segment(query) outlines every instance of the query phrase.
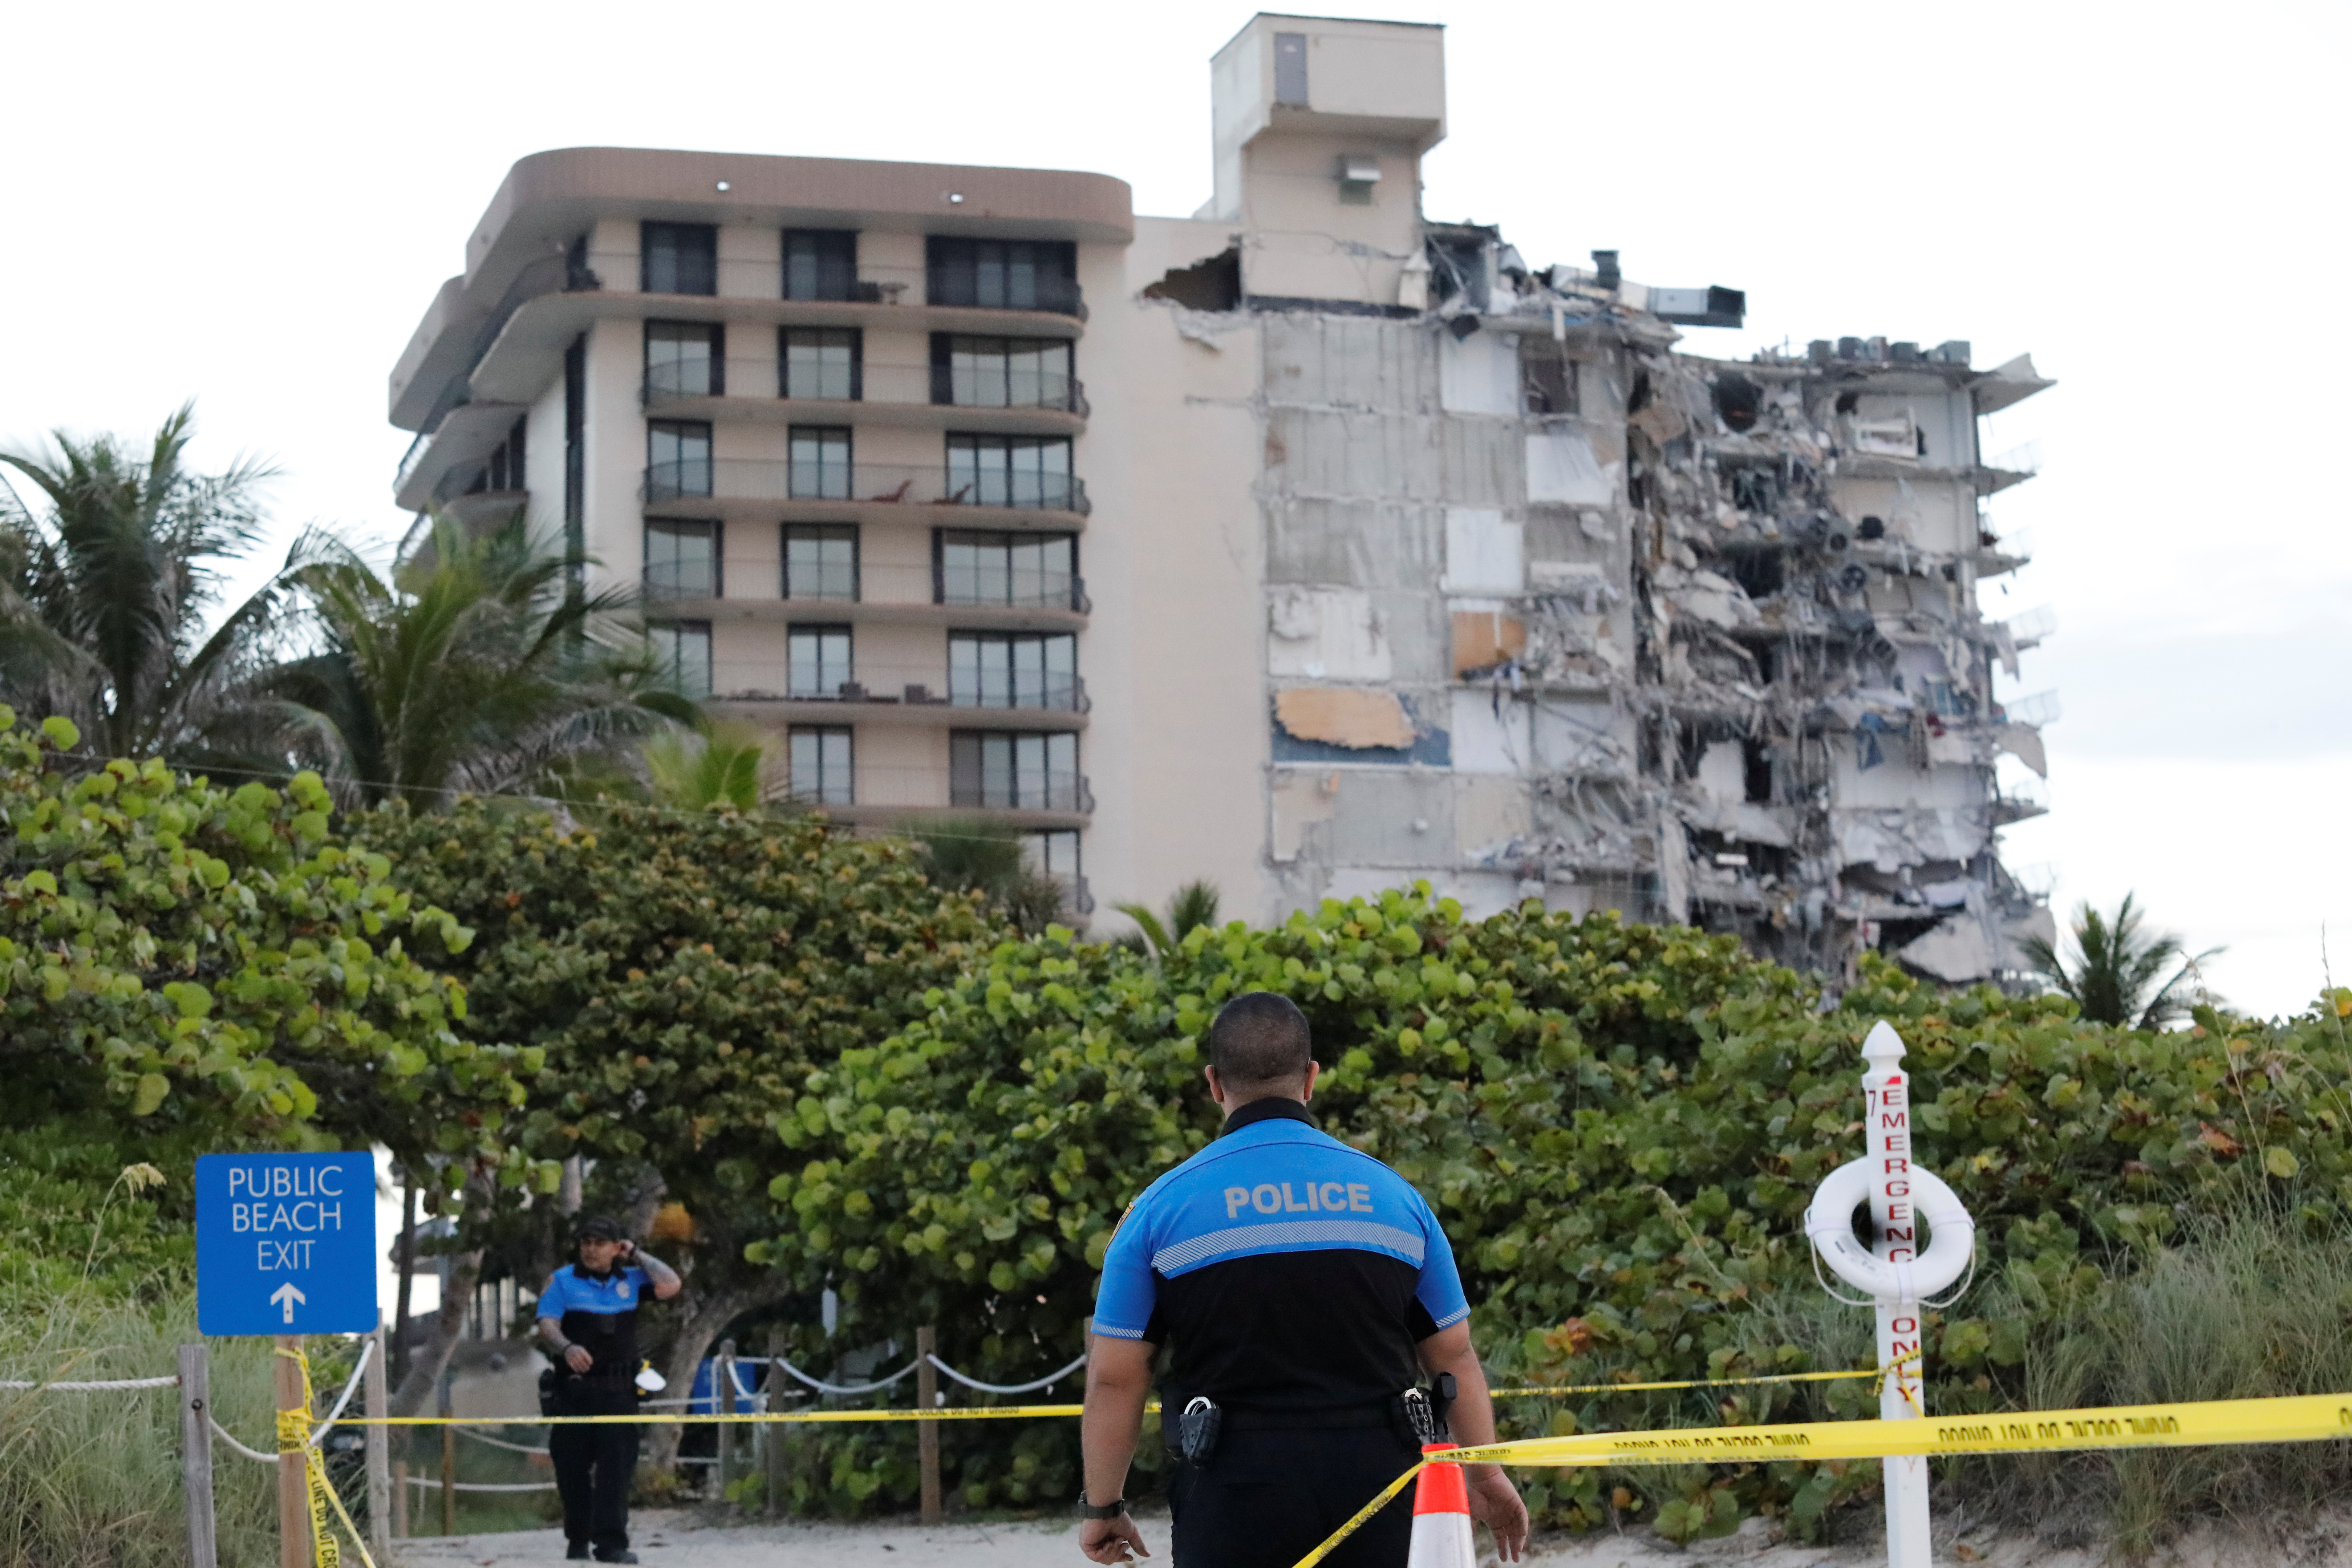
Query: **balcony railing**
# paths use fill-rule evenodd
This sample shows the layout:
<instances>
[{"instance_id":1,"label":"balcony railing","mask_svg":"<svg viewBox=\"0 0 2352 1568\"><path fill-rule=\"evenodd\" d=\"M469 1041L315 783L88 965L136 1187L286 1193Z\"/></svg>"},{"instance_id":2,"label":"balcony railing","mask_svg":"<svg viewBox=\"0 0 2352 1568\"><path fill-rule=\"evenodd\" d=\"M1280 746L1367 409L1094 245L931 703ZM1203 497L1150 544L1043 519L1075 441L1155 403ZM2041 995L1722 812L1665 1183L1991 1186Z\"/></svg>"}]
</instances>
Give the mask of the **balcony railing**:
<instances>
[{"instance_id":1,"label":"balcony railing","mask_svg":"<svg viewBox=\"0 0 2352 1568\"><path fill-rule=\"evenodd\" d=\"M827 606L924 607L945 610L1047 611L1087 615L1093 610L1083 577L1068 574L1018 570L992 574L940 571L926 565L866 563L852 575L845 564L831 572L812 568L794 572L788 581L781 581L773 557L728 561L725 578L737 585L732 601L739 603L774 593L777 604L806 611L808 619L822 619ZM649 602L718 598L720 574L709 563L664 563L646 566L640 580L641 596Z\"/></svg>"},{"instance_id":2,"label":"balcony railing","mask_svg":"<svg viewBox=\"0 0 2352 1568\"><path fill-rule=\"evenodd\" d=\"M1016 776L957 785L945 769L874 764L860 760L845 778L830 772L805 778L787 778L782 792L786 797L806 805L918 811L965 810L1038 812L1090 816L1097 806L1087 777L1075 772L1029 770ZM1056 875L1055 879L1084 899L1087 895L1084 881L1076 878Z\"/></svg>"},{"instance_id":3,"label":"balcony railing","mask_svg":"<svg viewBox=\"0 0 2352 1568\"><path fill-rule=\"evenodd\" d=\"M1087 312L1081 288L1075 279L1025 272L1014 277L992 276L985 271L976 275L953 267L940 267L928 269L927 300L929 304L949 307L1044 311L1086 319Z\"/></svg>"},{"instance_id":4,"label":"balcony railing","mask_svg":"<svg viewBox=\"0 0 2352 1568\"><path fill-rule=\"evenodd\" d=\"M649 465L645 471L642 494L649 505L704 498L760 502L834 501L1053 510L1085 516L1092 510L1083 481L1071 475L1034 472L951 472L941 467L722 458L683 460Z\"/></svg>"},{"instance_id":5,"label":"balcony railing","mask_svg":"<svg viewBox=\"0 0 2352 1568\"><path fill-rule=\"evenodd\" d=\"M901 267L862 262L846 298L795 301L812 304L930 305L956 309L1043 312L1085 319L1087 313L1080 287L1075 281L1046 277L1009 289L986 289L949 274L928 277L924 266ZM716 262L715 291L707 297L743 300L783 299L783 269L781 257L760 258L722 256ZM596 250L585 256L585 272L570 272L562 257L554 258L558 283L574 289L634 285L640 276L641 258L635 250Z\"/></svg>"},{"instance_id":6,"label":"balcony railing","mask_svg":"<svg viewBox=\"0 0 2352 1568\"><path fill-rule=\"evenodd\" d=\"M718 700L754 702L821 702L853 709L862 706L950 709L960 712L1051 712L1082 714L1091 710L1084 678L1068 672L1016 672L1009 679L995 671L973 681L950 670L947 665L897 665L854 659L845 665L832 661L812 661L796 668L777 660L758 661L715 659L712 689Z\"/></svg>"},{"instance_id":7,"label":"balcony railing","mask_svg":"<svg viewBox=\"0 0 2352 1568\"><path fill-rule=\"evenodd\" d=\"M961 808L1064 812L1090 815L1096 807L1087 776L1074 773L1022 770L1005 775L950 784L950 805Z\"/></svg>"},{"instance_id":8,"label":"balcony railing","mask_svg":"<svg viewBox=\"0 0 2352 1568\"><path fill-rule=\"evenodd\" d=\"M646 366L641 396L649 407L686 399L721 396L752 399L776 398L1071 413L1085 417L1090 411L1079 380L1058 373L916 364L867 363L794 366L774 359L729 359L672 362Z\"/></svg>"}]
</instances>

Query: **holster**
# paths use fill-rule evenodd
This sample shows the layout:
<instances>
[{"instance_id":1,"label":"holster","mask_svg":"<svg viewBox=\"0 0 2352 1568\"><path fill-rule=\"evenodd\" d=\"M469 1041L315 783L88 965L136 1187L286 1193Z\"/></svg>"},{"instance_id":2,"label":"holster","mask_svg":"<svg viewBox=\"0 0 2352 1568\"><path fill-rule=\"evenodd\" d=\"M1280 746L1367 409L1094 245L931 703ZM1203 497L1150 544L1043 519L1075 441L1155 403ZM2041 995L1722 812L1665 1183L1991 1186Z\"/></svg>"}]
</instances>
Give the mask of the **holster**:
<instances>
[{"instance_id":1,"label":"holster","mask_svg":"<svg viewBox=\"0 0 2352 1568\"><path fill-rule=\"evenodd\" d=\"M1223 1410L1206 1396L1194 1396L1186 1404L1178 1418L1177 1455L1187 1464L1205 1468L1215 1450L1223 1424Z\"/></svg>"}]
</instances>

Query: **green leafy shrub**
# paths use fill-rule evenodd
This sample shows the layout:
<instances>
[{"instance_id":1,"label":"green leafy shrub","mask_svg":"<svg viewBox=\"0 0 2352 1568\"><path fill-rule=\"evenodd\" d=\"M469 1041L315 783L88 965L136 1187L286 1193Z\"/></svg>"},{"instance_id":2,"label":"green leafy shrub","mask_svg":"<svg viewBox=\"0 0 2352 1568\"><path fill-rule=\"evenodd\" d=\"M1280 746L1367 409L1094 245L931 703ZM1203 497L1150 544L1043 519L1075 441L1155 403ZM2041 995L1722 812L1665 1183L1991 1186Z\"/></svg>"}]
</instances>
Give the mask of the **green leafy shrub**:
<instances>
[{"instance_id":1,"label":"green leafy shrub","mask_svg":"<svg viewBox=\"0 0 2352 1568\"><path fill-rule=\"evenodd\" d=\"M71 771L59 756L79 742L70 722L52 717L33 735L0 710L0 1068L11 1080L11 1120L102 1110L151 1136L200 1125L224 1139L423 1141L448 1154L489 1155L495 1115L521 1094L509 1058L477 1049L452 1032L464 993L410 952L411 939L436 954L462 950L469 933L445 911L418 903L391 881L383 856L350 853L331 837L327 792L314 774L298 774L282 793L254 783L228 791L182 777L156 760Z\"/></svg>"},{"instance_id":2,"label":"green leafy shrub","mask_svg":"<svg viewBox=\"0 0 2352 1568\"><path fill-rule=\"evenodd\" d=\"M628 1181L657 1179L664 1198L682 1207L677 1231L660 1245L688 1270L688 1290L657 1319L668 1376L681 1383L729 1323L800 1293L813 1310L824 1270L787 1278L746 1261L745 1251L778 1228L764 1186L773 1165L774 1119L846 1049L871 1047L921 1013L927 991L950 984L1006 934L970 895L944 893L925 880L917 850L898 841L841 837L820 818L748 816L725 808L698 812L605 803L569 826L541 812L500 810L466 800L446 814L422 816L394 807L354 819L354 837L394 858L402 883L419 900L457 912L479 937L458 963L470 998L466 1031L476 1039L529 1050L539 1066L510 1135L531 1155L549 1162L578 1153L596 1161L604 1200L625 1198ZM676 1429L656 1429L656 1458Z\"/></svg>"},{"instance_id":3,"label":"green leafy shrub","mask_svg":"<svg viewBox=\"0 0 2352 1568\"><path fill-rule=\"evenodd\" d=\"M837 1279L853 1342L936 1321L945 1358L992 1381L1018 1381L1074 1351L1112 1227L1144 1184L1213 1137L1218 1119L1199 1082L1206 1028L1218 1005L1243 989L1279 990L1308 1011L1325 1070L1314 1104L1328 1130L1394 1165L1428 1196L1454 1242L1486 1363L1503 1384L1739 1376L1853 1361L1782 1331L1820 1303L1800 1220L1816 1182L1862 1150L1859 1044L1874 1018L1891 1019L1908 1044L1922 1156L1967 1202L1980 1229L1980 1277L2001 1286L2001 1310L1987 1289L1929 1320L1930 1399L1948 1411L2020 1405L2030 1340L2251 1177L2291 1193L2307 1224L2336 1226L2351 1191L2340 1041L2320 1016L2273 1030L2203 1015L2196 1031L2158 1036L2081 1025L2064 1000L1935 991L1875 961L1830 1011L1809 981L1744 955L1734 939L1521 910L1475 923L1424 891L1324 906L1272 930L1197 930L1158 963L1057 933L994 950L982 967L927 996L928 1014L898 1037L813 1073L775 1120L781 1166L768 1188L787 1226L756 1253L790 1278ZM1527 1478L1540 1519L1577 1528L1631 1511L1679 1540L1724 1531L1759 1510L1805 1527L1875 1483L1875 1467L1776 1466L1683 1473L1568 1471ZM1875 1394L1861 1382L1512 1403L1503 1412L1506 1435L1864 1413ZM1010 1498L1002 1437L948 1449L973 1501ZM1066 1422L1038 1440L1065 1457L1076 1438ZM1866 1357L1866 1315L1839 1307L1858 1327L1850 1355ZM887 1473L873 1497L900 1500Z\"/></svg>"}]
</instances>

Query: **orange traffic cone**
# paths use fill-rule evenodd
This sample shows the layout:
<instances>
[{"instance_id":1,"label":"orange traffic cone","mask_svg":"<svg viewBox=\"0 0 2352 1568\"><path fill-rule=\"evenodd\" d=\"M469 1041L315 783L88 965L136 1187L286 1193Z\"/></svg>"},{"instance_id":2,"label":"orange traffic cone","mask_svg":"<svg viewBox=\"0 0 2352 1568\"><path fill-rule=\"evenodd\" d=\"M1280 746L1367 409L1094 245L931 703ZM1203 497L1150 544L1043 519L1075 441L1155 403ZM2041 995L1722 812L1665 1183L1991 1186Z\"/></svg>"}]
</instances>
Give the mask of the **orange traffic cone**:
<instances>
[{"instance_id":1,"label":"orange traffic cone","mask_svg":"<svg viewBox=\"0 0 2352 1568\"><path fill-rule=\"evenodd\" d=\"M1427 1464L1417 1478L1408 1568L1475 1568L1476 1562L1465 1471L1457 1463ZM1457 1446L1450 1442L1423 1445L1424 1458L1454 1450Z\"/></svg>"}]
</instances>

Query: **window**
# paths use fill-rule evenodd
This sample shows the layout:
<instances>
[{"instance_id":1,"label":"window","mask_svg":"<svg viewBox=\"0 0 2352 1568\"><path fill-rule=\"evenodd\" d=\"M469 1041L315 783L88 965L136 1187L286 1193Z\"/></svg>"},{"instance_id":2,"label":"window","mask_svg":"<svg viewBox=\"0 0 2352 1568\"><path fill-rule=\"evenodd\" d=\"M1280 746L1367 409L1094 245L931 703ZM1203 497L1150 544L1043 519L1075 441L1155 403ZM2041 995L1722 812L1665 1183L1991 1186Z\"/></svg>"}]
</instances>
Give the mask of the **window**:
<instances>
[{"instance_id":1,"label":"window","mask_svg":"<svg viewBox=\"0 0 2352 1568\"><path fill-rule=\"evenodd\" d=\"M1039 874L1066 882L1074 880L1082 875L1080 858L1079 833L1075 830L1048 830L1023 836L1022 843L1025 857L1032 870Z\"/></svg>"},{"instance_id":2,"label":"window","mask_svg":"<svg viewBox=\"0 0 2352 1568\"><path fill-rule=\"evenodd\" d=\"M954 806L1029 810L1088 811L1092 804L1077 773L1076 735L1070 733L1016 733L984 731L950 732L950 804Z\"/></svg>"},{"instance_id":3,"label":"window","mask_svg":"<svg viewBox=\"0 0 2352 1568\"><path fill-rule=\"evenodd\" d=\"M862 396L862 334L855 329L785 328L780 331L783 397L801 399L856 400Z\"/></svg>"},{"instance_id":4,"label":"window","mask_svg":"<svg viewBox=\"0 0 2352 1568\"><path fill-rule=\"evenodd\" d=\"M849 300L858 298L856 284L856 235L855 231L787 229L782 233L782 298L796 300Z\"/></svg>"},{"instance_id":5,"label":"window","mask_svg":"<svg viewBox=\"0 0 2352 1568\"><path fill-rule=\"evenodd\" d=\"M933 237L927 245L928 300L934 305L1043 310L1076 315L1082 312L1080 292L1075 280L1075 247L1067 242L972 240Z\"/></svg>"},{"instance_id":6,"label":"window","mask_svg":"<svg viewBox=\"0 0 2352 1568\"><path fill-rule=\"evenodd\" d=\"M680 295L717 295L717 226L709 225L647 222L641 224L641 289L648 293Z\"/></svg>"},{"instance_id":7,"label":"window","mask_svg":"<svg viewBox=\"0 0 2352 1568\"><path fill-rule=\"evenodd\" d=\"M789 497L795 500L847 500L851 494L851 431L845 427L792 426L789 431Z\"/></svg>"},{"instance_id":8,"label":"window","mask_svg":"<svg viewBox=\"0 0 2352 1568\"><path fill-rule=\"evenodd\" d=\"M707 497L712 495L711 426L707 422L648 420L648 465L645 488L648 501L661 501L684 497Z\"/></svg>"},{"instance_id":9,"label":"window","mask_svg":"<svg viewBox=\"0 0 2352 1568\"><path fill-rule=\"evenodd\" d=\"M956 706L995 708L1035 708L1076 711L1080 705L1080 688L1076 670L1075 636L1067 634L951 632L950 637L950 701Z\"/></svg>"},{"instance_id":10,"label":"window","mask_svg":"<svg viewBox=\"0 0 2352 1568\"><path fill-rule=\"evenodd\" d=\"M789 731L790 757L790 795L794 800L812 805L854 805L853 731L846 727L793 727Z\"/></svg>"},{"instance_id":11,"label":"window","mask_svg":"<svg viewBox=\"0 0 2352 1568\"><path fill-rule=\"evenodd\" d=\"M719 324L647 321L645 331L645 393L646 396L715 396L724 395L723 327Z\"/></svg>"},{"instance_id":12,"label":"window","mask_svg":"<svg viewBox=\"0 0 2352 1568\"><path fill-rule=\"evenodd\" d=\"M787 524L782 526L783 598L855 602L860 597L858 529L853 524Z\"/></svg>"},{"instance_id":13,"label":"window","mask_svg":"<svg viewBox=\"0 0 2352 1568\"><path fill-rule=\"evenodd\" d=\"M645 561L644 591L648 598L716 598L721 596L720 557L721 524L715 521L648 520L645 526Z\"/></svg>"},{"instance_id":14,"label":"window","mask_svg":"<svg viewBox=\"0 0 2352 1568\"><path fill-rule=\"evenodd\" d=\"M1033 608L1070 608L1077 604L1075 534L1039 534L942 530L935 531L935 603L954 605L995 605Z\"/></svg>"},{"instance_id":15,"label":"window","mask_svg":"<svg viewBox=\"0 0 2352 1568\"><path fill-rule=\"evenodd\" d=\"M468 493L520 491L526 489L525 466L528 416L517 416L501 444L490 454L481 473L470 487Z\"/></svg>"},{"instance_id":16,"label":"window","mask_svg":"<svg viewBox=\"0 0 2352 1568\"><path fill-rule=\"evenodd\" d=\"M647 635L663 671L681 695L698 700L709 697L712 690L712 626L707 621L653 622L647 626Z\"/></svg>"},{"instance_id":17,"label":"window","mask_svg":"<svg viewBox=\"0 0 2352 1568\"><path fill-rule=\"evenodd\" d=\"M948 466L948 500L953 503L1069 510L1072 506L1071 443L1066 438L948 434L946 440Z\"/></svg>"},{"instance_id":18,"label":"window","mask_svg":"<svg viewBox=\"0 0 2352 1568\"><path fill-rule=\"evenodd\" d=\"M848 626L793 625L788 631L788 695L794 700L830 700L840 696L842 688L853 680L852 630Z\"/></svg>"},{"instance_id":19,"label":"window","mask_svg":"<svg viewBox=\"0 0 2352 1568\"><path fill-rule=\"evenodd\" d=\"M1070 342L1060 340L1035 340L934 334L932 338L932 402L967 406L1069 409L1073 405Z\"/></svg>"},{"instance_id":20,"label":"window","mask_svg":"<svg viewBox=\"0 0 2352 1568\"><path fill-rule=\"evenodd\" d=\"M585 529L584 524L585 458L584 426L586 397L585 337L583 333L567 348L564 358L564 459L563 521L565 551L571 560L567 567L567 584L576 593L584 579Z\"/></svg>"}]
</instances>

